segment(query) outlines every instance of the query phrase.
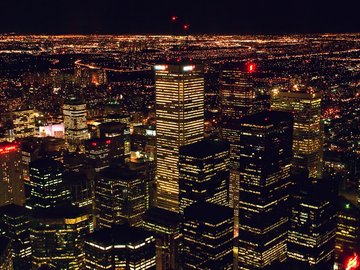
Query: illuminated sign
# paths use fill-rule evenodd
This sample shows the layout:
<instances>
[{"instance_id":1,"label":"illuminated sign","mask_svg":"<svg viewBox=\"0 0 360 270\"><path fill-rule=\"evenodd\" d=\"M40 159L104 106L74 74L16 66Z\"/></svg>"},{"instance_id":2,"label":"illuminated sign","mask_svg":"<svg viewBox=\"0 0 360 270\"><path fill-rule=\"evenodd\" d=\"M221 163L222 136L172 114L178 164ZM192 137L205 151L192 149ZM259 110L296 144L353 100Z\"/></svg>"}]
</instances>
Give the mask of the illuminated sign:
<instances>
[{"instance_id":1,"label":"illuminated sign","mask_svg":"<svg viewBox=\"0 0 360 270\"><path fill-rule=\"evenodd\" d=\"M167 69L167 65L157 65L153 68L155 68L155 70L161 70L162 71Z\"/></svg>"},{"instance_id":2,"label":"illuminated sign","mask_svg":"<svg viewBox=\"0 0 360 270\"><path fill-rule=\"evenodd\" d=\"M193 65L189 65L191 66L185 66L183 67L183 71L191 71L195 69L195 66Z\"/></svg>"},{"instance_id":3,"label":"illuminated sign","mask_svg":"<svg viewBox=\"0 0 360 270\"><path fill-rule=\"evenodd\" d=\"M10 146L0 147L0 154L4 154L15 151L16 149L17 151L17 146L15 145L8 145Z\"/></svg>"},{"instance_id":4,"label":"illuminated sign","mask_svg":"<svg viewBox=\"0 0 360 270\"><path fill-rule=\"evenodd\" d=\"M345 265L346 265L346 270L354 270L358 269L358 268L360 265L359 258L358 260L358 255L356 254L353 255L355 256L350 257L347 261Z\"/></svg>"}]
</instances>

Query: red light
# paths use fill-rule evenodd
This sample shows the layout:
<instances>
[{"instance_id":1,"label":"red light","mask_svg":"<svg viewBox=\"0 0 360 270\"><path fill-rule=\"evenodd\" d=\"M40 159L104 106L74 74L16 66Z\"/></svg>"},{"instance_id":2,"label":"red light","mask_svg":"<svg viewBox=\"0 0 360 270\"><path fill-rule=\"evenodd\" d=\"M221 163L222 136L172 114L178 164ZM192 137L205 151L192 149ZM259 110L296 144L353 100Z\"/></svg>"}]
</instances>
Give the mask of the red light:
<instances>
[{"instance_id":1,"label":"red light","mask_svg":"<svg viewBox=\"0 0 360 270\"><path fill-rule=\"evenodd\" d=\"M8 145L10 146L0 147L0 154L4 154L15 151L16 149L17 151L17 146L15 145Z\"/></svg>"},{"instance_id":2,"label":"red light","mask_svg":"<svg viewBox=\"0 0 360 270\"><path fill-rule=\"evenodd\" d=\"M351 257L347 260L346 265L346 270L356 270L360 265L360 263L358 259L358 256L355 252L354 256Z\"/></svg>"},{"instance_id":3,"label":"red light","mask_svg":"<svg viewBox=\"0 0 360 270\"><path fill-rule=\"evenodd\" d=\"M106 144L108 145L111 144L111 140L106 140Z\"/></svg>"},{"instance_id":4,"label":"red light","mask_svg":"<svg viewBox=\"0 0 360 270\"><path fill-rule=\"evenodd\" d=\"M186 32L189 28L191 26L189 24L185 24L183 27L183 28Z\"/></svg>"},{"instance_id":5,"label":"red light","mask_svg":"<svg viewBox=\"0 0 360 270\"><path fill-rule=\"evenodd\" d=\"M249 63L247 67L249 73L250 72L251 73L255 71L256 67L257 66L253 63Z\"/></svg>"},{"instance_id":6,"label":"red light","mask_svg":"<svg viewBox=\"0 0 360 270\"><path fill-rule=\"evenodd\" d=\"M96 142L92 142L91 145L95 147L96 145L97 147L97 143Z\"/></svg>"},{"instance_id":7,"label":"red light","mask_svg":"<svg viewBox=\"0 0 360 270\"><path fill-rule=\"evenodd\" d=\"M178 17L176 16L172 16L171 19L172 22L175 22L176 21Z\"/></svg>"}]
</instances>

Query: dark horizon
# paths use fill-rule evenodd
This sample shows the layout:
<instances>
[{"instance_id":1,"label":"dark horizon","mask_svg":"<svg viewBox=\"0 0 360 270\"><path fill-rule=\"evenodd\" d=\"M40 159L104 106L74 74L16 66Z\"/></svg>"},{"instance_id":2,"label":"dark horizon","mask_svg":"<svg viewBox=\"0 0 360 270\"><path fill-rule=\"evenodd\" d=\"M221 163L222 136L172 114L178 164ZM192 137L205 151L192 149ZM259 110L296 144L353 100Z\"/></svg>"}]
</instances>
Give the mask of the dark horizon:
<instances>
[{"instance_id":1,"label":"dark horizon","mask_svg":"<svg viewBox=\"0 0 360 270\"><path fill-rule=\"evenodd\" d=\"M88 0L78 0L74 2L67 0L52 2L41 0L28 1L20 0L3 2L2 13L0 20L0 33L40 34L164 34L181 33L182 24L190 24L189 34L292 34L335 33L353 33L360 32L360 25L356 14L360 5L354 0L343 0L341 6L332 5L322 0L312 3L308 0L292 3L283 0L275 1L266 1L262 0L242 3L234 0L225 0L220 3L213 3L202 1L190 1L186 0L179 2L171 1L138 1L134 2L109 0L100 1ZM173 26L170 18L174 15L178 16L178 26Z\"/></svg>"}]
</instances>

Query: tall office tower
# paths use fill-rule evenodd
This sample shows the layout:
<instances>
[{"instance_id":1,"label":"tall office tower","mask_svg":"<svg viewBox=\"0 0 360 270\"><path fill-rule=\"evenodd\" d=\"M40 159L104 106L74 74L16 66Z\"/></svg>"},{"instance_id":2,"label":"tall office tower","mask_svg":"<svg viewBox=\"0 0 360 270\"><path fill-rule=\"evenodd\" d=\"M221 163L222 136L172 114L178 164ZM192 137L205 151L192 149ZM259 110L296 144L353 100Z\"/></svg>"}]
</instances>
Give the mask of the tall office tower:
<instances>
[{"instance_id":1,"label":"tall office tower","mask_svg":"<svg viewBox=\"0 0 360 270\"><path fill-rule=\"evenodd\" d=\"M125 123L113 122L107 122L99 125L99 132L100 138L112 141L109 145L110 149L110 153L109 153L111 160L118 159L123 159L129 155L130 151L130 133L129 129Z\"/></svg>"},{"instance_id":2,"label":"tall office tower","mask_svg":"<svg viewBox=\"0 0 360 270\"><path fill-rule=\"evenodd\" d=\"M301 169L307 169L309 172L309 177L322 177L322 145L323 135L321 127L321 93L315 92L312 88L308 88L305 86L294 85L293 89L286 91L273 90L271 94L271 109L280 111L291 112L294 114L293 155L293 160L292 164L294 170Z\"/></svg>"},{"instance_id":3,"label":"tall office tower","mask_svg":"<svg viewBox=\"0 0 360 270\"><path fill-rule=\"evenodd\" d=\"M338 209L337 214L337 225L335 243L335 260L339 267L337 268L341 269L345 266L349 258L356 254L360 254L360 209L356 206L350 202L343 198L341 198Z\"/></svg>"},{"instance_id":4,"label":"tall office tower","mask_svg":"<svg viewBox=\"0 0 360 270\"><path fill-rule=\"evenodd\" d=\"M220 77L220 93L222 117L223 122L235 119L239 119L244 116L249 114L258 112L262 110L262 106L260 103L255 90L253 78L253 74L256 70L256 64L249 62L243 62L241 63L229 63L223 66Z\"/></svg>"},{"instance_id":5,"label":"tall office tower","mask_svg":"<svg viewBox=\"0 0 360 270\"><path fill-rule=\"evenodd\" d=\"M12 203L23 205L25 202L24 184L22 174L23 174L21 164L21 151L19 145L16 143L1 142L0 145L0 206Z\"/></svg>"},{"instance_id":6,"label":"tall office tower","mask_svg":"<svg viewBox=\"0 0 360 270\"><path fill-rule=\"evenodd\" d=\"M70 191L70 200L71 204L80 208L88 209L88 210L92 209L93 203L93 182L87 177L85 173L83 173L72 171L70 171L63 174L64 183Z\"/></svg>"},{"instance_id":7,"label":"tall office tower","mask_svg":"<svg viewBox=\"0 0 360 270\"><path fill-rule=\"evenodd\" d=\"M72 152L76 151L78 148L82 149L82 144L84 140L89 139L88 128L86 120L87 111L86 110L86 104L80 100L74 98L66 100L63 105L63 116L64 120L66 141L69 149Z\"/></svg>"},{"instance_id":8,"label":"tall office tower","mask_svg":"<svg viewBox=\"0 0 360 270\"><path fill-rule=\"evenodd\" d=\"M177 212L179 211L179 173L178 169L179 153L179 147L183 145L194 143L202 139L204 135L204 79L201 66L183 62L159 65L155 65L156 111L156 128L157 140L156 144L157 164L157 201L158 207Z\"/></svg>"},{"instance_id":9,"label":"tall office tower","mask_svg":"<svg viewBox=\"0 0 360 270\"><path fill-rule=\"evenodd\" d=\"M87 161L88 164L97 172L110 166L110 144L113 142L109 139L101 139L98 138L94 139L90 139L85 141L85 153Z\"/></svg>"},{"instance_id":10,"label":"tall office tower","mask_svg":"<svg viewBox=\"0 0 360 270\"><path fill-rule=\"evenodd\" d=\"M98 228L103 228L110 227L114 224L123 224L127 223L131 226L140 226L142 222L142 217L146 209L146 180L144 176L129 169L124 167L117 167L113 166L102 170L97 176L95 180L95 204L96 226Z\"/></svg>"},{"instance_id":11,"label":"tall office tower","mask_svg":"<svg viewBox=\"0 0 360 270\"><path fill-rule=\"evenodd\" d=\"M176 270L180 269L180 258L181 228L181 223L182 219L180 214L167 210L159 208L151 208L145 213L143 223L143 228L149 231L153 232L156 240L156 270Z\"/></svg>"},{"instance_id":12,"label":"tall office tower","mask_svg":"<svg viewBox=\"0 0 360 270\"><path fill-rule=\"evenodd\" d=\"M46 265L55 269L84 269L85 263L84 241L85 237L90 231L90 220L89 215L73 206L67 206L65 207L57 207L50 209L42 209L33 211L32 218L32 225L30 229L30 233L32 242L32 269L37 269L43 265Z\"/></svg>"},{"instance_id":13,"label":"tall office tower","mask_svg":"<svg viewBox=\"0 0 360 270\"><path fill-rule=\"evenodd\" d=\"M11 239L3 236L0 236L0 269L3 270L13 270L12 252L11 247Z\"/></svg>"},{"instance_id":14,"label":"tall office tower","mask_svg":"<svg viewBox=\"0 0 360 270\"><path fill-rule=\"evenodd\" d=\"M234 227L233 211L231 208L215 204L204 202L194 203L185 209L183 220L183 249L184 253L183 262L183 270L192 269L206 270L217 269L233 269L233 225Z\"/></svg>"},{"instance_id":15,"label":"tall office tower","mask_svg":"<svg viewBox=\"0 0 360 270\"><path fill-rule=\"evenodd\" d=\"M318 179L305 179L295 188L296 192L293 196L291 208L290 225L288 236L288 259L291 269L297 270L308 269L332 269L335 242L336 226L336 193L328 180Z\"/></svg>"},{"instance_id":16,"label":"tall office tower","mask_svg":"<svg viewBox=\"0 0 360 270\"><path fill-rule=\"evenodd\" d=\"M240 175L239 198L239 232L238 245L239 269L265 269L273 264L286 259L286 246L288 223L288 202L290 190L290 175L292 152L293 119L291 114L282 112L267 111L244 117L241 124L240 149Z\"/></svg>"},{"instance_id":17,"label":"tall office tower","mask_svg":"<svg viewBox=\"0 0 360 270\"><path fill-rule=\"evenodd\" d=\"M63 181L63 166L61 162L52 159L46 158L42 158L30 163L30 196L29 203L26 207L34 210L37 209L44 209L51 208L56 206L63 205L70 202L70 192L67 188Z\"/></svg>"},{"instance_id":18,"label":"tall office tower","mask_svg":"<svg viewBox=\"0 0 360 270\"><path fill-rule=\"evenodd\" d=\"M210 202L226 206L228 206L229 166L230 161L229 154L229 144L225 142L204 140L195 143L180 147L179 156L179 207L180 213L184 213L185 208L196 202Z\"/></svg>"},{"instance_id":19,"label":"tall office tower","mask_svg":"<svg viewBox=\"0 0 360 270\"><path fill-rule=\"evenodd\" d=\"M140 228L133 227L129 227L126 225L118 225L111 228L107 228L101 229L87 236L85 242L86 269L96 270L111 269L151 270L156 269L155 266L155 238L148 232Z\"/></svg>"},{"instance_id":20,"label":"tall office tower","mask_svg":"<svg viewBox=\"0 0 360 270\"><path fill-rule=\"evenodd\" d=\"M25 110L21 110L11 111L3 114L2 120L5 122L11 123L12 128L11 128L8 139L11 141L18 138L23 138L30 137L35 135L35 113L33 109L23 109Z\"/></svg>"},{"instance_id":21,"label":"tall office tower","mask_svg":"<svg viewBox=\"0 0 360 270\"><path fill-rule=\"evenodd\" d=\"M28 213L24 207L13 204L0 207L0 235L4 235L12 240L12 250L13 264L14 270L22 270L31 268L31 256L30 233L29 234L30 223Z\"/></svg>"}]
</instances>

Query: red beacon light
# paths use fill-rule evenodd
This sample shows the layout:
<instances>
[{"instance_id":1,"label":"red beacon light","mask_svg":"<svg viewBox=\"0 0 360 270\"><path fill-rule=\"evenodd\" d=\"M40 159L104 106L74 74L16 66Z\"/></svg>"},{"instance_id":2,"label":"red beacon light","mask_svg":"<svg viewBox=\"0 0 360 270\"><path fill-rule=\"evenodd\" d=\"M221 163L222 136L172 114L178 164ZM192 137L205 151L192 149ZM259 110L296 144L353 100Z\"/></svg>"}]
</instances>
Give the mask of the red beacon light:
<instances>
[{"instance_id":1,"label":"red beacon light","mask_svg":"<svg viewBox=\"0 0 360 270\"><path fill-rule=\"evenodd\" d=\"M191 26L189 24L185 24L183 27L183 28L186 32L189 28Z\"/></svg>"},{"instance_id":2,"label":"red beacon light","mask_svg":"<svg viewBox=\"0 0 360 270\"><path fill-rule=\"evenodd\" d=\"M250 73L254 72L256 68L256 65L253 63L248 63L247 66L247 71Z\"/></svg>"},{"instance_id":3,"label":"red beacon light","mask_svg":"<svg viewBox=\"0 0 360 270\"><path fill-rule=\"evenodd\" d=\"M97 144L96 142L92 142L91 144L94 148L95 146L96 148Z\"/></svg>"},{"instance_id":4,"label":"red beacon light","mask_svg":"<svg viewBox=\"0 0 360 270\"><path fill-rule=\"evenodd\" d=\"M349 270L355 270L359 268L360 264L360 262L357 254L355 252L354 255L348 259L345 265L346 268L344 269Z\"/></svg>"},{"instance_id":5,"label":"red beacon light","mask_svg":"<svg viewBox=\"0 0 360 270\"><path fill-rule=\"evenodd\" d=\"M106 140L106 144L108 145L111 144L111 140Z\"/></svg>"},{"instance_id":6,"label":"red beacon light","mask_svg":"<svg viewBox=\"0 0 360 270\"><path fill-rule=\"evenodd\" d=\"M172 22L174 22L179 18L176 16L172 16L171 19Z\"/></svg>"}]
</instances>

